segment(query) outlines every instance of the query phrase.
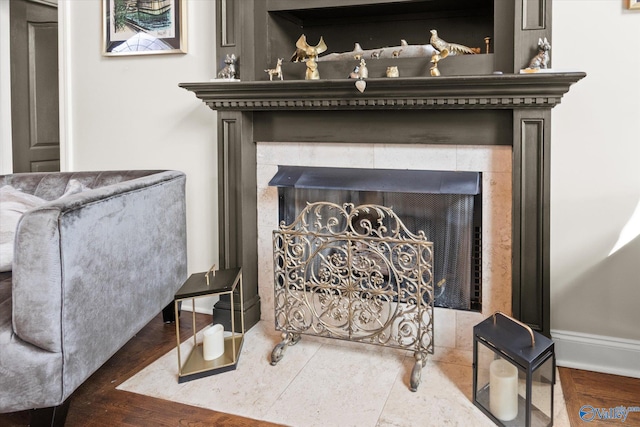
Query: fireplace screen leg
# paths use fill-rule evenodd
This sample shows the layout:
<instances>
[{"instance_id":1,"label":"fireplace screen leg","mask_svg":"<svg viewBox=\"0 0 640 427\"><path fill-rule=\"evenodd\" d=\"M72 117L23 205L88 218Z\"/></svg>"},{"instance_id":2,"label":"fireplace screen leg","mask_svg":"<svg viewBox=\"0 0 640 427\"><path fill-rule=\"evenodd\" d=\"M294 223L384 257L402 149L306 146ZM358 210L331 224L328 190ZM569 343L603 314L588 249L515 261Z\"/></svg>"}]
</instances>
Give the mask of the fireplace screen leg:
<instances>
[{"instance_id":1,"label":"fireplace screen leg","mask_svg":"<svg viewBox=\"0 0 640 427\"><path fill-rule=\"evenodd\" d=\"M274 347L271 357L271 365L275 365L281 360L283 356L287 346L292 346L298 343L301 337L300 334L282 332L282 341Z\"/></svg>"},{"instance_id":2,"label":"fireplace screen leg","mask_svg":"<svg viewBox=\"0 0 640 427\"><path fill-rule=\"evenodd\" d=\"M419 385L421 381L421 377L422 369L426 363L426 355L421 352L417 351L414 354L415 359L415 363L411 374L410 385L410 389L412 392L416 392Z\"/></svg>"}]
</instances>

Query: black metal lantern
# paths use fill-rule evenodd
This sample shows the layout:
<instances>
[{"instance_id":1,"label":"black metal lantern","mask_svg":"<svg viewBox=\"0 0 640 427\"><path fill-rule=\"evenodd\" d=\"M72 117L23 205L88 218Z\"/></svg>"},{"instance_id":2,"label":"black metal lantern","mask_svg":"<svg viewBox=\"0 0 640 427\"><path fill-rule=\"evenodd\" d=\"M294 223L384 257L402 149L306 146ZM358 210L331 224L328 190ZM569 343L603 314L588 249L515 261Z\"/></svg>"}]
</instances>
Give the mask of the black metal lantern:
<instances>
[{"instance_id":1,"label":"black metal lantern","mask_svg":"<svg viewBox=\"0 0 640 427\"><path fill-rule=\"evenodd\" d=\"M498 312L474 327L473 372L473 403L498 425L509 426L553 426L553 402L555 378L555 361L554 344L550 339L532 330L526 325L502 313Z\"/></svg>"}]
</instances>

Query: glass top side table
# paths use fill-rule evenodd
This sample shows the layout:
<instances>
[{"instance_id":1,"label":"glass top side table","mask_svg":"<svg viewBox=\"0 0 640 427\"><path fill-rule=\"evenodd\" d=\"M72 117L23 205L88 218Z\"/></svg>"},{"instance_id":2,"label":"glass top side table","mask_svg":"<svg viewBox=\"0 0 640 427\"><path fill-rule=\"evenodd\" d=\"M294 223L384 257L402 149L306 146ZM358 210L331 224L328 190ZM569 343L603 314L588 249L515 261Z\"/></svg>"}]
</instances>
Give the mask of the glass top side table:
<instances>
[{"instance_id":1,"label":"glass top side table","mask_svg":"<svg viewBox=\"0 0 640 427\"><path fill-rule=\"evenodd\" d=\"M196 379L236 369L245 334L242 282L242 273L241 268L226 269L215 271L215 264L209 271L192 274L175 294L174 301L177 347L178 369L178 382L182 383ZM202 297L229 294L231 306L231 330L228 335L224 337L224 352L219 358L208 360L204 359L203 344L197 342L195 311L192 311L193 346L184 364L182 362L180 331L180 323L178 314L180 302L191 299L195 308L195 299ZM234 306L234 297L240 298L240 310L241 332L236 332Z\"/></svg>"}]
</instances>

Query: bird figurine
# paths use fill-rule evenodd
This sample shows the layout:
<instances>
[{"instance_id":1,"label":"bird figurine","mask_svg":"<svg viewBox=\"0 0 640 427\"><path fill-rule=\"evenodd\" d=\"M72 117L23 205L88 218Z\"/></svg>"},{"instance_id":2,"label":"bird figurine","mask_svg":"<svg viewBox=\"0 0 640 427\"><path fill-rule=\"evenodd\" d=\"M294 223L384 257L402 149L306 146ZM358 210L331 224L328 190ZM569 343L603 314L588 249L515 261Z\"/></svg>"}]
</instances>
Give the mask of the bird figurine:
<instances>
[{"instance_id":1,"label":"bird figurine","mask_svg":"<svg viewBox=\"0 0 640 427\"><path fill-rule=\"evenodd\" d=\"M478 53L477 49L470 48L466 46L458 44L448 42L442 39L438 35L437 30L433 29L429 32L431 33L430 43L432 47L441 53L446 50L450 54L473 54Z\"/></svg>"},{"instance_id":2,"label":"bird figurine","mask_svg":"<svg viewBox=\"0 0 640 427\"><path fill-rule=\"evenodd\" d=\"M303 33L299 38L296 43L296 50L291 58L291 62L296 62L303 61L309 58L317 58L317 56L327 50L327 46L324 41L322 35L316 46L312 46L307 43L306 37Z\"/></svg>"}]
</instances>

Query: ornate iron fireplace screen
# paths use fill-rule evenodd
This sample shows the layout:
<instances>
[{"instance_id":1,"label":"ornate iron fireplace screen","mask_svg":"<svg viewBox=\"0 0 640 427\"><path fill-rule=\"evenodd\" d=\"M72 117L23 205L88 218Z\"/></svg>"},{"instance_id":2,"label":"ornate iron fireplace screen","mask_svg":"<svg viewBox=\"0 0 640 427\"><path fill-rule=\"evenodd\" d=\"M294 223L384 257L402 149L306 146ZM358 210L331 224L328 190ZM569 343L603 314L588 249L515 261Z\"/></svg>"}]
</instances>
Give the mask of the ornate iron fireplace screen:
<instances>
[{"instance_id":1,"label":"ornate iron fireplace screen","mask_svg":"<svg viewBox=\"0 0 640 427\"><path fill-rule=\"evenodd\" d=\"M423 232L411 233L390 208L377 205L336 204L327 202L309 203L290 226L281 222L280 228L273 233L274 255L275 317L276 329L283 332L283 340L272 351L272 364L276 364L283 356L286 346L298 343L300 333L413 350L416 359L411 378L411 390L416 392L427 353L433 353L433 244L427 240Z\"/></svg>"}]
</instances>

